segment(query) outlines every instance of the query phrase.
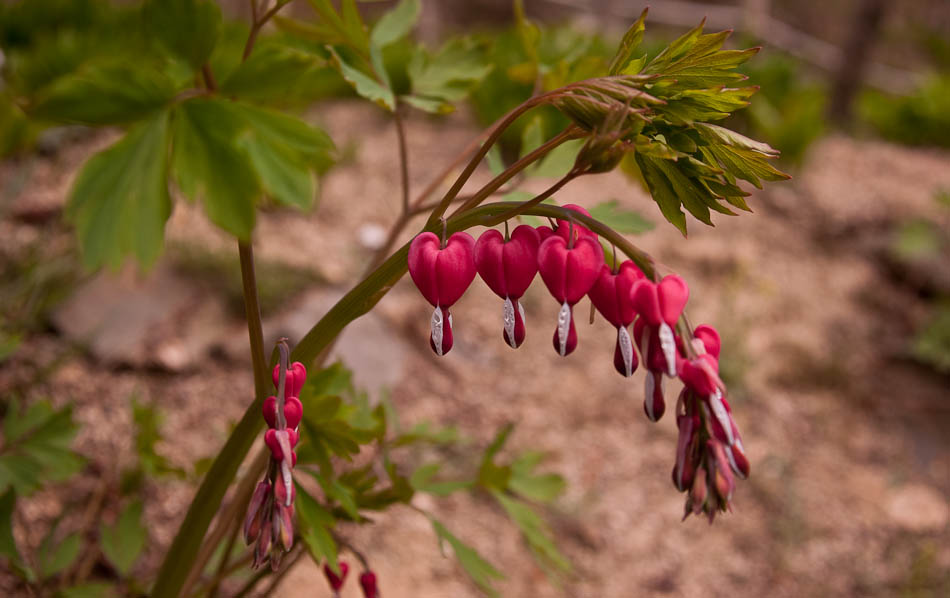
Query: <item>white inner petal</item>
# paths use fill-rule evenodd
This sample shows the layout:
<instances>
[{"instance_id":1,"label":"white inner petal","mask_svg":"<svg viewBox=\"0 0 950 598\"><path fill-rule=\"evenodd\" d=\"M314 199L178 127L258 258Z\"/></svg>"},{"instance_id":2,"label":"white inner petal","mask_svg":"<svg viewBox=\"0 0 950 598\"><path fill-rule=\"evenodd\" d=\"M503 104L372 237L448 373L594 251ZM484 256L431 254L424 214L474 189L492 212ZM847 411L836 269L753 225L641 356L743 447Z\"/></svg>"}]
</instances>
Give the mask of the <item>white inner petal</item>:
<instances>
[{"instance_id":1,"label":"white inner petal","mask_svg":"<svg viewBox=\"0 0 950 598\"><path fill-rule=\"evenodd\" d=\"M714 393L709 395L709 402L715 417L723 428L726 435L729 446L733 445L735 441L729 416L722 402L722 395L721 390L717 388Z\"/></svg>"},{"instance_id":2,"label":"white inner petal","mask_svg":"<svg viewBox=\"0 0 950 598\"><path fill-rule=\"evenodd\" d=\"M676 363L675 359L676 351L676 346L673 332L670 326L664 322L661 324L658 332L661 348L667 363L667 372L670 377L676 377Z\"/></svg>"},{"instance_id":3,"label":"white inner petal","mask_svg":"<svg viewBox=\"0 0 950 598\"><path fill-rule=\"evenodd\" d=\"M625 326L618 328L618 341L625 368L625 375L629 377L633 374L633 366L632 362L633 358L633 346L628 332Z\"/></svg>"},{"instance_id":4,"label":"white inner petal","mask_svg":"<svg viewBox=\"0 0 950 598\"><path fill-rule=\"evenodd\" d=\"M652 372L647 372L645 379L645 398L644 400L648 416L651 421L656 421L653 412L653 394L655 386L654 376Z\"/></svg>"},{"instance_id":5,"label":"white inner petal","mask_svg":"<svg viewBox=\"0 0 950 598\"><path fill-rule=\"evenodd\" d=\"M503 306L503 322L508 341L511 347L516 348L515 335L514 336L516 322L514 306L510 298L506 297Z\"/></svg>"},{"instance_id":6,"label":"white inner petal","mask_svg":"<svg viewBox=\"0 0 950 598\"><path fill-rule=\"evenodd\" d=\"M431 330L431 336L437 355L442 356L443 354L442 347L444 322L441 309L437 306L433 312L430 324Z\"/></svg>"},{"instance_id":7,"label":"white inner petal","mask_svg":"<svg viewBox=\"0 0 950 598\"><path fill-rule=\"evenodd\" d=\"M559 345L559 352L561 356L566 355L566 347L570 329L571 315L571 308L565 300L560 309L558 315L558 328L557 326Z\"/></svg>"},{"instance_id":8,"label":"white inner petal","mask_svg":"<svg viewBox=\"0 0 950 598\"><path fill-rule=\"evenodd\" d=\"M292 475L291 470L286 461L281 461L281 469L282 479L286 493L286 502L285 506L290 506L292 502Z\"/></svg>"}]
</instances>

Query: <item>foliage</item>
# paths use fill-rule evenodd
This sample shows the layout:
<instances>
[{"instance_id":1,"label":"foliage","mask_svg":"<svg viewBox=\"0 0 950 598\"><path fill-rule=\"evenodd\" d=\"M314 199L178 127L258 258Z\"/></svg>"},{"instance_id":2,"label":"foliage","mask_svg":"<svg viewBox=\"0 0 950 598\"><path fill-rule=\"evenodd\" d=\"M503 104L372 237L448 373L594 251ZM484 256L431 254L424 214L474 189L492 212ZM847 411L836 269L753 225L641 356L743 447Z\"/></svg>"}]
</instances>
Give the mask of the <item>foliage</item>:
<instances>
[{"instance_id":1,"label":"foliage","mask_svg":"<svg viewBox=\"0 0 950 598\"><path fill-rule=\"evenodd\" d=\"M84 460L73 452L70 446L78 429L72 420L71 407L55 410L48 401L37 401L25 407L14 397L7 404L7 412L3 421L3 442L0 446L0 493L12 487L19 496L26 496L36 491L44 481L63 481L75 473L84 465Z\"/></svg>"},{"instance_id":2,"label":"foliage","mask_svg":"<svg viewBox=\"0 0 950 598\"><path fill-rule=\"evenodd\" d=\"M950 128L950 74L940 74L932 76L911 95L904 97L897 97L873 91L867 91L859 98L859 111L863 119L870 124L877 133L889 140L911 145L930 145L942 147L950 147L950 136L946 133Z\"/></svg>"}]
</instances>

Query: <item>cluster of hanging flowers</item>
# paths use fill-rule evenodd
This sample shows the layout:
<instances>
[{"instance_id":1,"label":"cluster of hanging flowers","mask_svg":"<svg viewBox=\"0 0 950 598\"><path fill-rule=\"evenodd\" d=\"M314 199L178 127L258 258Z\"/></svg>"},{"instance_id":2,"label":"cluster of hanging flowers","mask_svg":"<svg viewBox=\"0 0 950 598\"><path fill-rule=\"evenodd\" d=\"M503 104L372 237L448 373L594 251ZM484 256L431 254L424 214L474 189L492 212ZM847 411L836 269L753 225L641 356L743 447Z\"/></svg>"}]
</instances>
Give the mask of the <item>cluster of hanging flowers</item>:
<instances>
[{"instance_id":1,"label":"cluster of hanging flowers","mask_svg":"<svg viewBox=\"0 0 950 598\"><path fill-rule=\"evenodd\" d=\"M339 566L339 575L328 564L324 564L323 568L324 574L333 593L334 598L339 598L342 589L344 585L349 572L349 566L347 562L341 560L338 564ZM359 575L359 582L364 598L379 598L380 594L378 588L376 574L372 571L367 569Z\"/></svg>"},{"instance_id":2,"label":"cluster of hanging flowers","mask_svg":"<svg viewBox=\"0 0 950 598\"><path fill-rule=\"evenodd\" d=\"M578 341L572 308L587 295L599 313L617 330L613 365L622 376L631 377L642 361L647 371L643 409L650 421L658 421L665 412L664 378L680 378L685 386L677 401L676 418L679 434L673 480L678 490L687 493L685 517L692 513L706 513L711 522L719 511L728 510L737 477L746 478L750 467L718 371L720 336L711 326L703 325L690 332L681 326L685 338L676 332L690 293L685 280L672 274L657 281L648 279L632 260L608 266L596 233L573 221L557 220L552 227L519 225L509 235L490 228L476 240L466 232L457 232L446 238L427 231L412 239L408 255L408 270L416 286L434 309L431 319L430 344L437 355L445 355L453 347L453 320L450 311L478 275L502 300L503 339L511 348L519 348L526 338L525 313L519 301L538 274L560 307L552 341L555 351L563 357L575 351ZM565 205L568 209L589 216L581 206Z\"/></svg>"},{"instance_id":3,"label":"cluster of hanging flowers","mask_svg":"<svg viewBox=\"0 0 950 598\"><path fill-rule=\"evenodd\" d=\"M281 354L280 363L273 369L273 382L278 393L265 399L263 406L263 416L268 426L264 439L271 453L271 458L264 478L257 486L250 501L244 524L244 540L249 545L256 542L253 565L256 569L269 561L273 570L277 570L283 554L292 548L294 533L293 521L295 493L292 471L297 459L294 449L299 439L298 427L303 415L302 404L298 397L306 379L306 369L299 361L287 366L289 350L286 341L282 340L277 344Z\"/></svg>"}]
</instances>

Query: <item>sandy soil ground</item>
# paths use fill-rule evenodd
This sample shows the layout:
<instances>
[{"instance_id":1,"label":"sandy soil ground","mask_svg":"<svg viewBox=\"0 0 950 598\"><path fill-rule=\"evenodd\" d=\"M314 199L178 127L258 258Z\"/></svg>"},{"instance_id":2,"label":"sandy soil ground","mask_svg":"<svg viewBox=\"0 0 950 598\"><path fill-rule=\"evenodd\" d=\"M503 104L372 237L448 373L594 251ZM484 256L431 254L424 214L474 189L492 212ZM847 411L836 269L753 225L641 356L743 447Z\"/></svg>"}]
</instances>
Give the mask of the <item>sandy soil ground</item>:
<instances>
[{"instance_id":1,"label":"sandy soil ground","mask_svg":"<svg viewBox=\"0 0 950 598\"><path fill-rule=\"evenodd\" d=\"M795 180L750 198L756 214L718 218L714 229L692 222L688 241L665 223L646 194L618 174L574 181L556 199L588 206L613 198L642 211L659 226L635 241L691 283L690 319L717 324L725 339L723 365L731 384L734 410L752 462L752 477L738 487L734 512L709 525L695 517L681 523L683 497L669 483L676 440L671 416L651 425L642 412L642 373L627 381L612 370L613 330L601 319L580 325L580 348L565 360L549 346L557 308L537 282L526 297L528 342L515 353L501 342L500 302L478 281L453 310L457 345L446 358L436 358L427 347L428 307L407 280L395 287L372 316L376 328L349 331L344 357L374 394L384 385L405 419L455 425L481 444L505 421L518 423L509 450L536 448L549 454L548 468L567 478L568 490L547 513L561 547L576 567L559 588L548 582L501 511L490 502L462 495L421 503L508 574L499 587L505 596L570 596L608 598L644 595L693 596L936 596L950 593L950 382L910 362L904 355L910 332L926 315L916 289L896 281L880 256L899 217L934 214L934 190L950 187L950 154L832 136L819 143ZM217 290L192 281L193 297L176 301L174 319L163 310L133 344L145 357L118 366L69 347L55 330L36 334L0 371L0 393L30 382L28 397L73 403L83 428L75 444L92 464L70 488L43 492L23 508L23 521L49 521L74 496L86 496L131 460L129 396L157 405L165 415L161 450L180 465L213 454L249 400L251 381L241 322L223 308L207 312L213 326L196 337L194 312ZM353 240L365 224L387 225L397 215L398 203L394 129L373 109L335 103L316 116L355 157L325 178L321 203L311 215L277 211L262 215L256 235L259 261L292 266L322 280L269 313L270 331L314 304L307 297L337 293L357 277L370 251ZM452 559L443 559L426 519L409 508L395 508L370 526L343 531L372 558L386 598L479 596ZM23 179L0 224L14 248L59 227L21 215L60 207L77 162L109 140L105 135L65 147L53 156L1 167L2 180ZM429 171L470 140L473 129L460 116L446 125L423 119L410 121L413 186L421 189ZM157 564L190 500L191 485L168 481L148 484L144 493L151 540L141 573ZM212 253L233 252L232 244L190 207L179 202L168 230L170 252L193 243ZM288 575L278 589L279 596L330 595L316 566L306 561ZM109 283L139 294L149 278L125 270ZM185 343L186 355L156 363L148 357ZM377 359L384 338L387 369L361 367L361 356ZM18 540L37 545L36 533L19 525ZM349 584L343 598L357 597L356 584Z\"/></svg>"}]
</instances>

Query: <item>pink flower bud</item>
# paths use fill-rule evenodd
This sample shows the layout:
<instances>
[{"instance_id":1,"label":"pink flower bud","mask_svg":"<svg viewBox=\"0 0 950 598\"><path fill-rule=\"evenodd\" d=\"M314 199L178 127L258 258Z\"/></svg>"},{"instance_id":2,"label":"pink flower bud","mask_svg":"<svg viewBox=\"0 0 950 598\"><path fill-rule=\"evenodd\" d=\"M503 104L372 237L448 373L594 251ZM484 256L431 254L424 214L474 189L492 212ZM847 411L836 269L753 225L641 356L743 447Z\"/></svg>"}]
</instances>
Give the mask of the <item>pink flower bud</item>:
<instances>
[{"instance_id":1,"label":"pink flower bud","mask_svg":"<svg viewBox=\"0 0 950 598\"><path fill-rule=\"evenodd\" d=\"M707 491L707 472L701 465L696 471L691 488L690 488L686 503L686 511L684 518L691 513L698 514L702 512L706 503Z\"/></svg>"},{"instance_id":2,"label":"pink flower bud","mask_svg":"<svg viewBox=\"0 0 950 598\"><path fill-rule=\"evenodd\" d=\"M561 237L568 242L569 236L572 230L576 240L582 237L586 237L596 241L598 240L597 235L584 226L574 222L570 222L566 220L558 219L553 233ZM589 217L590 213L584 208L575 204L566 204L561 207Z\"/></svg>"},{"instance_id":3,"label":"pink flower bud","mask_svg":"<svg viewBox=\"0 0 950 598\"><path fill-rule=\"evenodd\" d=\"M379 598L376 575L371 571L366 571L360 575L359 581L365 598Z\"/></svg>"},{"instance_id":4,"label":"pink flower bud","mask_svg":"<svg viewBox=\"0 0 950 598\"><path fill-rule=\"evenodd\" d=\"M274 532L274 536L284 551L289 551L292 546L294 533L293 520L294 509L292 505L288 506L282 503L277 503L274 507L274 517L273 522Z\"/></svg>"},{"instance_id":5,"label":"pink flower bud","mask_svg":"<svg viewBox=\"0 0 950 598\"><path fill-rule=\"evenodd\" d=\"M703 354L694 359L681 361L678 365L678 374L686 387L693 391L698 395L706 397L714 393L724 385L718 375L718 361L710 354Z\"/></svg>"},{"instance_id":6,"label":"pink flower bud","mask_svg":"<svg viewBox=\"0 0 950 598\"><path fill-rule=\"evenodd\" d=\"M729 462L731 468L740 479L746 479L750 473L750 465L748 459L745 454L741 439L736 438L735 443L725 449L725 455Z\"/></svg>"},{"instance_id":7,"label":"pink flower bud","mask_svg":"<svg viewBox=\"0 0 950 598\"><path fill-rule=\"evenodd\" d=\"M714 465L711 470L714 475L715 490L720 499L720 508L726 508L735 488L734 478L726 458L723 444L713 439L707 440L707 453Z\"/></svg>"},{"instance_id":8,"label":"pink flower bud","mask_svg":"<svg viewBox=\"0 0 950 598\"><path fill-rule=\"evenodd\" d=\"M263 565L268 559L272 544L272 525L262 525L255 549L253 567L256 569Z\"/></svg>"},{"instance_id":9,"label":"pink flower bud","mask_svg":"<svg viewBox=\"0 0 950 598\"><path fill-rule=\"evenodd\" d=\"M289 367L286 374L285 383L285 398L298 397L306 380L306 368L301 362L294 362ZM275 389L279 387L279 381L280 365L276 364L272 373L272 378Z\"/></svg>"},{"instance_id":10,"label":"pink flower bud","mask_svg":"<svg viewBox=\"0 0 950 598\"><path fill-rule=\"evenodd\" d=\"M267 480L263 480L257 485L249 503L243 528L245 543L248 545L252 544L259 536L263 518L265 502L271 491L271 483Z\"/></svg>"},{"instance_id":11,"label":"pink flower bud","mask_svg":"<svg viewBox=\"0 0 950 598\"><path fill-rule=\"evenodd\" d=\"M285 452L294 452L290 449L296 444L299 439L299 434L295 431L289 428L284 430L269 429L265 434L265 443L271 451L274 459L280 461L284 460ZM295 465L295 459L291 466Z\"/></svg>"},{"instance_id":12,"label":"pink flower bud","mask_svg":"<svg viewBox=\"0 0 950 598\"><path fill-rule=\"evenodd\" d=\"M293 429L297 428L302 418L302 413L303 409L302 404L298 398L292 396L285 400L284 410L287 427ZM262 410L264 418L270 428L276 428L277 420L277 405L275 396L269 396L264 402Z\"/></svg>"},{"instance_id":13,"label":"pink flower bud","mask_svg":"<svg viewBox=\"0 0 950 598\"><path fill-rule=\"evenodd\" d=\"M699 339L705 348L705 351L717 360L720 358L721 342L720 335L712 326L704 324L696 327L693 331L694 338Z\"/></svg>"},{"instance_id":14,"label":"pink flower bud","mask_svg":"<svg viewBox=\"0 0 950 598\"><path fill-rule=\"evenodd\" d=\"M283 505L287 505L287 490L285 485L278 479L276 484L274 484L274 491L275 503ZM294 485L291 485L290 490L290 502L292 505L296 497L296 490Z\"/></svg>"},{"instance_id":15,"label":"pink flower bud","mask_svg":"<svg viewBox=\"0 0 950 598\"><path fill-rule=\"evenodd\" d=\"M324 564L323 570L326 577L331 588L334 592L339 592L345 582L349 569L348 564L344 561L339 561L338 565L339 565L340 574L338 575L330 568L329 564Z\"/></svg>"},{"instance_id":16,"label":"pink flower bud","mask_svg":"<svg viewBox=\"0 0 950 598\"><path fill-rule=\"evenodd\" d=\"M679 491L685 491L691 486L696 466L696 452L700 419L697 415L680 417L678 423L679 432L677 445L676 460L674 468L674 484Z\"/></svg>"}]
</instances>

